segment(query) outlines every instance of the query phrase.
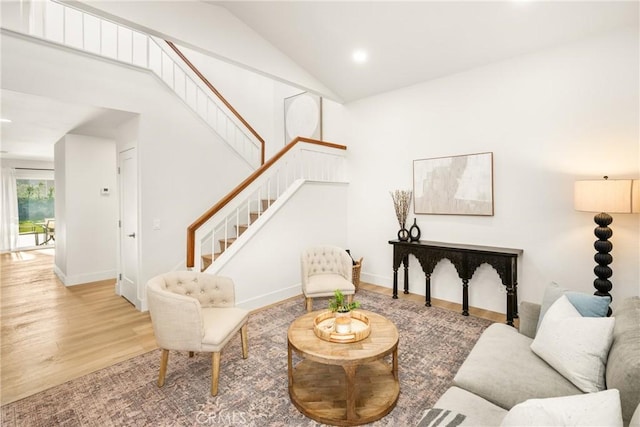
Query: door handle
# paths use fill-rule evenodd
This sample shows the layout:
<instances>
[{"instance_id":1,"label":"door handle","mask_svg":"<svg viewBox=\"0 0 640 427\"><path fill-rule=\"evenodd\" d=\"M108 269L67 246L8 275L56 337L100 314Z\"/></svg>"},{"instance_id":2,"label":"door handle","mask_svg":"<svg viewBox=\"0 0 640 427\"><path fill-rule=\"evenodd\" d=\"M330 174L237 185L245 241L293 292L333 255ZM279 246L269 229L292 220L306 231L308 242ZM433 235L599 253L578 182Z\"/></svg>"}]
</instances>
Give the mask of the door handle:
<instances>
[{"instance_id":1,"label":"door handle","mask_svg":"<svg viewBox=\"0 0 640 427\"><path fill-rule=\"evenodd\" d=\"M128 237L136 238L135 237L135 232L133 233L128 235Z\"/></svg>"}]
</instances>

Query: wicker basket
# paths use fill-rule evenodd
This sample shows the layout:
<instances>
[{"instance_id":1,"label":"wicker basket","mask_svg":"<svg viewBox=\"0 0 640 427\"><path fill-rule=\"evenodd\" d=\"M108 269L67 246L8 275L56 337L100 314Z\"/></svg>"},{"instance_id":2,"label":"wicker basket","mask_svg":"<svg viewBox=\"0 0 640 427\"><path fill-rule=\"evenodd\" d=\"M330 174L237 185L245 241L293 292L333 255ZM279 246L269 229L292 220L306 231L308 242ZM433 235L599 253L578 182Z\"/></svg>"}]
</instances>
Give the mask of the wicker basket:
<instances>
[{"instance_id":1,"label":"wicker basket","mask_svg":"<svg viewBox=\"0 0 640 427\"><path fill-rule=\"evenodd\" d=\"M363 258L361 257L356 263L353 267L352 276L352 282L355 287L356 292L357 291L360 283L360 276Z\"/></svg>"}]
</instances>

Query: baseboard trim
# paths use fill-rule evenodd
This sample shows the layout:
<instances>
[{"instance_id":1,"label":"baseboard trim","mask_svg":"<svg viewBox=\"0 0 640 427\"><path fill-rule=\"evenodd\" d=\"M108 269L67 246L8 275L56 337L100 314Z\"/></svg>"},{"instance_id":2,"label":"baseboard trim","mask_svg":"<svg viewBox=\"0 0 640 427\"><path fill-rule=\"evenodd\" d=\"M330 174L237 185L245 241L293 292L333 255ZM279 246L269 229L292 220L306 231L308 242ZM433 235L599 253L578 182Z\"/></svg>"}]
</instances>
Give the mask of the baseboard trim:
<instances>
[{"instance_id":1,"label":"baseboard trim","mask_svg":"<svg viewBox=\"0 0 640 427\"><path fill-rule=\"evenodd\" d=\"M388 276L377 275L369 273L363 271L361 274L361 280L364 282L388 288L392 288L393 284L392 278Z\"/></svg>"},{"instance_id":2,"label":"baseboard trim","mask_svg":"<svg viewBox=\"0 0 640 427\"><path fill-rule=\"evenodd\" d=\"M300 283L295 285L287 288L277 290L277 291L237 302L236 306L249 310L253 310L265 307L285 300L302 294Z\"/></svg>"},{"instance_id":3,"label":"baseboard trim","mask_svg":"<svg viewBox=\"0 0 640 427\"><path fill-rule=\"evenodd\" d=\"M56 266L54 266L54 272L56 275L65 286L74 286L79 285L106 280L115 280L117 275L115 270L77 275L73 275L69 276L65 274Z\"/></svg>"}]
</instances>

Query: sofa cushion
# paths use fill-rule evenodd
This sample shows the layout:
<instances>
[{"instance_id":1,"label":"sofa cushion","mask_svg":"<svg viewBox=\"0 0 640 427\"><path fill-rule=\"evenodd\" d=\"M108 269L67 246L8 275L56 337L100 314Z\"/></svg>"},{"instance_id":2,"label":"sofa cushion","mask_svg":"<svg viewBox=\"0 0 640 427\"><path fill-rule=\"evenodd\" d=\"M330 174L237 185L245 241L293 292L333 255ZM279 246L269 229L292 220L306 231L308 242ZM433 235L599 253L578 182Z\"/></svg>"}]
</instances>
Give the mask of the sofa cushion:
<instances>
[{"instance_id":1,"label":"sofa cushion","mask_svg":"<svg viewBox=\"0 0 640 427\"><path fill-rule=\"evenodd\" d=\"M307 281L306 290L306 294L311 294L314 296L333 296L336 289L338 289L342 291L344 295L355 294L355 286L349 281L339 274L326 274L317 274L309 277Z\"/></svg>"},{"instance_id":2,"label":"sofa cushion","mask_svg":"<svg viewBox=\"0 0 640 427\"><path fill-rule=\"evenodd\" d=\"M535 338L537 327L537 325L541 309L541 305L525 301L521 301L519 308L519 316L518 329L520 333L530 338Z\"/></svg>"},{"instance_id":3,"label":"sofa cushion","mask_svg":"<svg viewBox=\"0 0 640 427\"><path fill-rule=\"evenodd\" d=\"M617 388L620 392L621 403L624 424L628 424L634 411L640 402L640 297L635 296L621 301L612 314L617 318L613 333L613 341L607 362L606 379L607 388Z\"/></svg>"},{"instance_id":4,"label":"sofa cushion","mask_svg":"<svg viewBox=\"0 0 640 427\"><path fill-rule=\"evenodd\" d=\"M454 378L454 385L477 395L505 409L509 409L516 404L529 399L581 394L580 390L530 350L530 346L533 340L521 334L514 328L504 324L495 323L485 330Z\"/></svg>"},{"instance_id":5,"label":"sofa cushion","mask_svg":"<svg viewBox=\"0 0 640 427\"><path fill-rule=\"evenodd\" d=\"M248 320L250 311L237 307L230 308L202 308L202 314L204 333L202 340L202 351L217 352L221 350L233 336Z\"/></svg>"},{"instance_id":6,"label":"sofa cushion","mask_svg":"<svg viewBox=\"0 0 640 427\"><path fill-rule=\"evenodd\" d=\"M565 295L580 314L585 317L604 317L607 315L611 299L607 297L596 296L578 292L571 291L553 282L545 289L542 301L537 327L538 330L547 311L555 301L563 295Z\"/></svg>"},{"instance_id":7,"label":"sofa cushion","mask_svg":"<svg viewBox=\"0 0 640 427\"><path fill-rule=\"evenodd\" d=\"M450 410L452 414L460 414L464 417L458 425L465 426L482 426L499 425L501 421L507 413L506 409L501 408L478 396L460 388L452 386L445 392L435 404L433 408L438 408ZM426 424L426 420L430 413L425 412L421 421L425 420L424 424Z\"/></svg>"},{"instance_id":8,"label":"sofa cushion","mask_svg":"<svg viewBox=\"0 0 640 427\"><path fill-rule=\"evenodd\" d=\"M416 427L460 427L466 418L466 416L460 413L446 409L432 408L424 412L421 419Z\"/></svg>"},{"instance_id":9,"label":"sofa cushion","mask_svg":"<svg viewBox=\"0 0 640 427\"><path fill-rule=\"evenodd\" d=\"M622 427L622 422L619 392L615 389L579 395L542 399L534 399L528 400L513 407L504 418L501 427L569 426L599 426Z\"/></svg>"},{"instance_id":10,"label":"sofa cushion","mask_svg":"<svg viewBox=\"0 0 640 427\"><path fill-rule=\"evenodd\" d=\"M636 408L630 421L629 424L630 427L640 427L640 403Z\"/></svg>"},{"instance_id":11,"label":"sofa cushion","mask_svg":"<svg viewBox=\"0 0 640 427\"><path fill-rule=\"evenodd\" d=\"M605 368L609 351L612 342L615 317L582 317L566 296L562 295L548 310L531 346L531 350L543 359L584 392L597 392L605 389Z\"/></svg>"}]
</instances>

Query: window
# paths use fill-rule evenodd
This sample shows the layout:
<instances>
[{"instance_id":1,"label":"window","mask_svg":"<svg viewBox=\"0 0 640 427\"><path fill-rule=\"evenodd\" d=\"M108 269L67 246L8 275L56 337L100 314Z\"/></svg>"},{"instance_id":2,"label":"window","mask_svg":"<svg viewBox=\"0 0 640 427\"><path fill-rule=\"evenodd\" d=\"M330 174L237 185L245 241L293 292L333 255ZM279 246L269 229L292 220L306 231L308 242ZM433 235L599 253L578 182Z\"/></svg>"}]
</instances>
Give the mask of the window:
<instances>
[{"instance_id":1,"label":"window","mask_svg":"<svg viewBox=\"0 0 640 427\"><path fill-rule=\"evenodd\" d=\"M38 245L45 243L53 243L53 240L46 237L47 233L45 229L46 220L54 218L55 212L55 187L53 179L39 178L18 178L16 181L18 205L19 227L20 238L18 242L19 247ZM34 237L28 238L24 238L28 235L35 235Z\"/></svg>"}]
</instances>

